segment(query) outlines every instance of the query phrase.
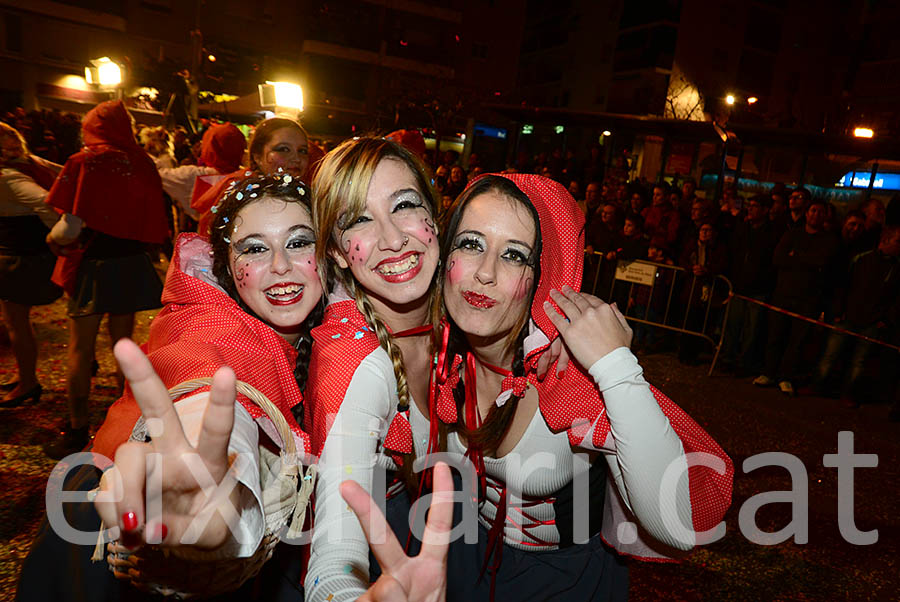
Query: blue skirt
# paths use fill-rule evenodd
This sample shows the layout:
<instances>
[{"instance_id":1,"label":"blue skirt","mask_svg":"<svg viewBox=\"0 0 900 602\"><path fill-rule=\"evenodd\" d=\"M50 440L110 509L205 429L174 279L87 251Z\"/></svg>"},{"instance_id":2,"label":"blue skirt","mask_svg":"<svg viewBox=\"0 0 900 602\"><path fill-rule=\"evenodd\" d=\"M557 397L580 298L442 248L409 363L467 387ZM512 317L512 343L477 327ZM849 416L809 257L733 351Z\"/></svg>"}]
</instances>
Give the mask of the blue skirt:
<instances>
[{"instance_id":1,"label":"blue skirt","mask_svg":"<svg viewBox=\"0 0 900 602\"><path fill-rule=\"evenodd\" d=\"M598 533L587 542L549 551L527 551L503 544L502 561L495 577L495 601L520 600L622 601L627 600L629 581L628 569L622 558L606 546ZM478 523L478 543L466 544L462 538L451 542L448 557L447 602L489 601L492 577L487 570L480 578L488 541L488 530ZM408 519L411 503L405 492L387 501L386 517L402 545L409 541L407 553L412 556L418 554L421 543L409 532ZM370 555L370 575L373 581L381 574L374 556ZM458 524L462 515L461 504L457 502L454 506L454 525Z\"/></svg>"}]
</instances>

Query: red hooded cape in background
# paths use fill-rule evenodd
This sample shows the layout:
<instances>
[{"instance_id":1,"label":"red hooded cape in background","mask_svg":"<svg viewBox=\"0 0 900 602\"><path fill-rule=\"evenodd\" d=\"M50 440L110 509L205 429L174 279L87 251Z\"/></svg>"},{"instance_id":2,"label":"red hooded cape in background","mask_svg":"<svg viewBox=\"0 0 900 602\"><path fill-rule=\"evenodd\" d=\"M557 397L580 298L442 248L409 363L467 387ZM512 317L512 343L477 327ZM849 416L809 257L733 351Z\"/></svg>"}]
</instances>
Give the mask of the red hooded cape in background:
<instances>
[{"instance_id":1,"label":"red hooded cape in background","mask_svg":"<svg viewBox=\"0 0 900 602\"><path fill-rule=\"evenodd\" d=\"M419 130L410 130L402 129L389 133L384 138L393 141L403 146L415 154L423 161L425 161L426 147L424 138L422 134Z\"/></svg>"},{"instance_id":2,"label":"red hooded cape in background","mask_svg":"<svg viewBox=\"0 0 900 602\"><path fill-rule=\"evenodd\" d=\"M84 149L69 158L44 201L59 210L82 218L85 227L114 237L161 245L168 235L168 231L161 180L153 161L135 140L131 118L122 101L106 101L93 108L85 117L82 123ZM82 254L71 251L68 255L58 257L52 280L72 295Z\"/></svg>"},{"instance_id":3,"label":"red hooded cape in background","mask_svg":"<svg viewBox=\"0 0 900 602\"><path fill-rule=\"evenodd\" d=\"M293 374L296 358L296 350L267 325L247 313L217 285L212 275L212 259L209 254L210 247L206 239L196 234L183 234L178 239L161 299L165 306L153 320L147 342L140 347L149 358L156 372L168 388L191 379L212 376L219 367L227 365L235 371L238 380L245 381L260 391L279 408L296 435L298 451L310 452L309 440L294 419L291 408L302 402L302 395ZM124 395L112 405L103 424L95 437L93 451L112 459L118 446L127 440L141 412L131 392L127 386ZM257 422L267 421L262 410L240 393L237 399Z\"/></svg>"},{"instance_id":4,"label":"red hooded cape in background","mask_svg":"<svg viewBox=\"0 0 900 602\"><path fill-rule=\"evenodd\" d=\"M240 166L247 143L244 135L237 127L230 123L211 125L204 134L201 143L201 155L200 160L203 165L213 167L221 174L227 174L236 170Z\"/></svg>"},{"instance_id":5,"label":"red hooded cape in background","mask_svg":"<svg viewBox=\"0 0 900 602\"><path fill-rule=\"evenodd\" d=\"M537 360L559 333L543 310L543 302L550 299L550 289L561 290L564 285L580 291L584 253L584 216L567 190L557 182L540 176L524 174L495 174L511 180L527 195L538 212L543 250L540 259L541 273L530 311L531 319L538 328L529 334L525 342L527 381L538 390L540 412L552 432L566 431L572 444L577 445L583 441L592 423L597 420L592 442L594 448L601 448L611 434L603 399L593 379L585 369L572 362L561 378L536 379ZM651 385L654 397L682 442L687 461L694 531L700 533L716 527L730 505L734 469L731 460L718 444L687 414L660 391ZM605 519L603 537L618 550L645 559L663 559L667 553L658 553L639 538L633 545L616 541L616 529L608 530ZM437 416L445 423L456 423L457 409L450 392L442 390L436 401ZM717 472L701 463L711 458L721 461L722 472ZM447 358L445 369L450 366L452 358ZM556 374L555 365L547 373Z\"/></svg>"},{"instance_id":6,"label":"red hooded cape in background","mask_svg":"<svg viewBox=\"0 0 900 602\"><path fill-rule=\"evenodd\" d=\"M191 194L191 208L196 210L195 204L211 190L219 188L223 183L227 186L232 180L233 173L243 173L240 167L247 144L245 136L237 127L230 123L211 125L204 134L201 143L201 152L200 163L205 166L215 168L218 174L201 175L196 178ZM205 234L207 230L197 230Z\"/></svg>"},{"instance_id":7,"label":"red hooded cape in background","mask_svg":"<svg viewBox=\"0 0 900 602\"><path fill-rule=\"evenodd\" d=\"M84 149L69 158L46 198L46 202L57 209L74 215L84 220L86 227L115 237L158 244L164 241L168 233L161 181L153 161L135 140L132 128L132 121L122 101L106 101L93 108L85 117L82 124Z\"/></svg>"}]
</instances>

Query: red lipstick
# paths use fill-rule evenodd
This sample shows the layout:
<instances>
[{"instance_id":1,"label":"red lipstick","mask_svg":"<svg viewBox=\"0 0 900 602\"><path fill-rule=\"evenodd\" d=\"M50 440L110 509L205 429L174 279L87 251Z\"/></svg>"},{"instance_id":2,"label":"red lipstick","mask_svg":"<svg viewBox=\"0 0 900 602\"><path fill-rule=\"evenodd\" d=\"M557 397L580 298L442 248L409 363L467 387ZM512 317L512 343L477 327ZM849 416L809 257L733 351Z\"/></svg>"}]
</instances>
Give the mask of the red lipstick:
<instances>
[{"instance_id":1,"label":"red lipstick","mask_svg":"<svg viewBox=\"0 0 900 602\"><path fill-rule=\"evenodd\" d=\"M302 300L304 287L296 283L278 283L264 290L266 300L271 304L277 306L286 306L298 303ZM271 292L275 289L284 289L297 286L298 291L291 293L276 293L278 294Z\"/></svg>"},{"instance_id":2,"label":"red lipstick","mask_svg":"<svg viewBox=\"0 0 900 602\"><path fill-rule=\"evenodd\" d=\"M463 291L461 294L466 301L471 305L478 308L490 308L496 305L497 301L488 296L476 293L472 291Z\"/></svg>"},{"instance_id":3,"label":"red lipstick","mask_svg":"<svg viewBox=\"0 0 900 602\"><path fill-rule=\"evenodd\" d=\"M406 282L416 277L422 269L421 253L416 251L410 251L398 257L392 257L383 260L376 265L374 272L384 280L390 283L401 283ZM414 265L402 272L394 273L387 273L381 270L389 268L393 265L409 260L411 258L415 258Z\"/></svg>"}]
</instances>

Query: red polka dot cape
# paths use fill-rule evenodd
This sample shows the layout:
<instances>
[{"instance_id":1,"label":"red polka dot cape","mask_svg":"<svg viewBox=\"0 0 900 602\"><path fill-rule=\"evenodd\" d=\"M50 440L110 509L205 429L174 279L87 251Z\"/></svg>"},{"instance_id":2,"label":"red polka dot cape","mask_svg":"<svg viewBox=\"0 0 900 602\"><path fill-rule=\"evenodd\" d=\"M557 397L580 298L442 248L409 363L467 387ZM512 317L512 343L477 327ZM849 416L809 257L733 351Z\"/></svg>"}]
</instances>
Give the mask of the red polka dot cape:
<instances>
[{"instance_id":1,"label":"red polka dot cape","mask_svg":"<svg viewBox=\"0 0 900 602\"><path fill-rule=\"evenodd\" d=\"M238 379L254 386L279 408L296 435L298 451L310 453L309 438L296 422L291 411L292 407L304 401L293 374L297 351L270 327L242 310L238 304L214 283L209 243L198 234L183 234L178 238L162 296L165 306L153 320L147 342L142 347L164 384L169 387L191 379L212 376L219 367L226 365L234 370ZM129 437L141 412L128 386L125 395L113 404L94 441L94 451L113 459L117 447ZM255 420L266 423L265 412L240 393L237 399Z\"/></svg>"},{"instance_id":2,"label":"red polka dot cape","mask_svg":"<svg viewBox=\"0 0 900 602\"><path fill-rule=\"evenodd\" d=\"M308 384L306 388L305 427L311 436L313 454L320 455L334 418L339 410L356 370L365 358L380 346L377 336L369 327L362 313L358 310L355 300L344 298L341 290L331 295L332 300L326 308L322 323L312 330L313 343ZM394 422L406 419L408 428L408 417L397 413ZM409 430L409 445L413 439Z\"/></svg>"},{"instance_id":3,"label":"red polka dot cape","mask_svg":"<svg viewBox=\"0 0 900 602\"><path fill-rule=\"evenodd\" d=\"M535 175L519 174L499 174L515 183L530 199L539 214L542 241L541 270L540 279L531 308L531 318L543 335L533 332L526 342L526 371L528 382L538 390L541 415L553 432L566 431L572 444L577 445L583 442L592 423L599 418L592 439L593 447L600 448L606 442L610 427L603 400L592 377L582 368L572 361L561 380L555 377L555 366L550 369L550 376L539 382L535 372L538 358L559 334L543 310L543 301L550 300L549 291L567 285L580 291L583 263L584 235L584 216L567 190L555 181ZM694 531L700 532L712 529L720 522L731 502L733 467L731 460L714 440L678 406L656 388L651 386L654 397L681 440L688 462L689 483ZM457 409L448 385L458 381L458 375L441 374L435 412L444 423L457 423ZM705 453L721 460L725 466L722 474L699 464L709 458ZM443 368L457 369L466 363L458 356L451 361L448 357L443 363Z\"/></svg>"}]
</instances>

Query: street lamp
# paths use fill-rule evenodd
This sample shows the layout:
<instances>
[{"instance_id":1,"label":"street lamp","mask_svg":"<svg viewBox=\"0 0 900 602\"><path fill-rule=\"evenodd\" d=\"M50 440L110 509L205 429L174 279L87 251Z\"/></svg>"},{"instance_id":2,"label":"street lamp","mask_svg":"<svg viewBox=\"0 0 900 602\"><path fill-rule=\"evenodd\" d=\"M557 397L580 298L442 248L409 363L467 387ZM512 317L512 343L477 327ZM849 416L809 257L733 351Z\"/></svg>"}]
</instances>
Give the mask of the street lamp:
<instances>
[{"instance_id":1,"label":"street lamp","mask_svg":"<svg viewBox=\"0 0 900 602\"><path fill-rule=\"evenodd\" d=\"M864 127L856 127L853 131L853 136L860 138L873 138L874 132L872 129Z\"/></svg>"},{"instance_id":2,"label":"street lamp","mask_svg":"<svg viewBox=\"0 0 900 602\"><path fill-rule=\"evenodd\" d=\"M732 106L735 102L735 96L731 94L728 94L725 99L727 104Z\"/></svg>"},{"instance_id":3,"label":"street lamp","mask_svg":"<svg viewBox=\"0 0 900 602\"><path fill-rule=\"evenodd\" d=\"M114 62L108 57L104 56L90 61L91 65L85 67L85 78L88 83L109 87L114 87L119 85L122 81L122 75L120 66Z\"/></svg>"},{"instance_id":4,"label":"street lamp","mask_svg":"<svg viewBox=\"0 0 900 602\"><path fill-rule=\"evenodd\" d=\"M303 100L302 87L296 84L285 82L266 82L274 86L276 106L290 108L299 111L303 111Z\"/></svg>"},{"instance_id":5,"label":"street lamp","mask_svg":"<svg viewBox=\"0 0 900 602\"><path fill-rule=\"evenodd\" d=\"M752 105L758 102L758 98L754 96L750 96L752 97L747 98L747 103Z\"/></svg>"},{"instance_id":6,"label":"street lamp","mask_svg":"<svg viewBox=\"0 0 900 602\"><path fill-rule=\"evenodd\" d=\"M289 109L297 113L303 111L303 97L302 88L297 84L286 82L276 82L269 81L259 85L260 101L261 106Z\"/></svg>"}]
</instances>

